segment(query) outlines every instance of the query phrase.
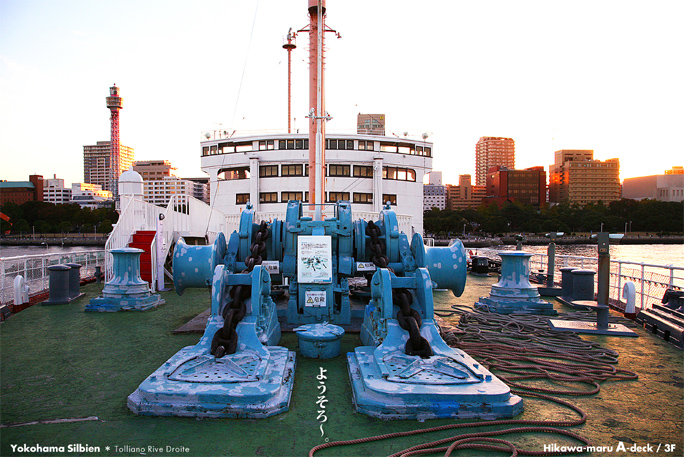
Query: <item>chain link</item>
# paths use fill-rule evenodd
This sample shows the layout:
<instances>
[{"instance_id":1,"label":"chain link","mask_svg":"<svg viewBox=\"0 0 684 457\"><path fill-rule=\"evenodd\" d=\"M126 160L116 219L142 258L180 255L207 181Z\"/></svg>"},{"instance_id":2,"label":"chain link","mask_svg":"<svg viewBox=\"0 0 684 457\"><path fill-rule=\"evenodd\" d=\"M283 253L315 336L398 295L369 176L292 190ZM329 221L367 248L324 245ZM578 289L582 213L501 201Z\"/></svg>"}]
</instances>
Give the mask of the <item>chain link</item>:
<instances>
[{"instance_id":1,"label":"chain link","mask_svg":"<svg viewBox=\"0 0 684 457\"><path fill-rule=\"evenodd\" d=\"M415 309L411 307L413 297L408 289L403 288L392 290L392 294L393 304L399 307L396 317L400 327L409 332L409 339L406 344L404 352L408 355L416 355L426 359L434 354L429 343L420 333L420 328L422 324L422 319L419 312ZM380 237L380 228L372 221L367 224L366 231L366 235L370 237L368 249L372 254L371 260L378 268L388 268L389 263L389 259L386 254L386 244Z\"/></svg>"},{"instance_id":2,"label":"chain link","mask_svg":"<svg viewBox=\"0 0 684 457\"><path fill-rule=\"evenodd\" d=\"M218 358L228 354L233 354L237 349L238 338L236 328L238 324L246 314L246 308L245 301L251 296L251 286L247 285L238 285L230 289L231 303L224 307L222 314L224 321L223 327L216 331L212 340L211 350L211 354ZM250 273L256 265L261 265L266 256L266 245L265 241L269 238L270 233L266 222L262 221L256 234L255 239L250 248L250 254L245 260L246 269L244 273Z\"/></svg>"}]
</instances>

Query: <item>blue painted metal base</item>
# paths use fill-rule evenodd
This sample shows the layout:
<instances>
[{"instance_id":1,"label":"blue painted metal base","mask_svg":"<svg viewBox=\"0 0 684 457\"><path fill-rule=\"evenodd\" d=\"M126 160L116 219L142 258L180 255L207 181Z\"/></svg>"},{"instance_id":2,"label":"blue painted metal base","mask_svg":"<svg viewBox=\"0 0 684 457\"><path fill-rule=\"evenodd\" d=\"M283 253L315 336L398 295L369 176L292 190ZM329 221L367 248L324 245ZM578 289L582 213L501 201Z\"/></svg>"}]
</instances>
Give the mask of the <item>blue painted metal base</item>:
<instances>
[{"instance_id":1,"label":"blue painted metal base","mask_svg":"<svg viewBox=\"0 0 684 457\"><path fill-rule=\"evenodd\" d=\"M271 285L268 272L258 264L250 274L233 274L227 271L224 264L215 268L212 290L212 312L204 333L197 345L183 348L141 383L137 390L128 397L127 405L135 414L155 416L182 416L204 418L265 418L288 410L294 380L295 354L285 348L274 346L280 340L281 334L274 304L269 294ZM251 284L251 297L246 303L247 313L237 326L238 344L235 352L217 359L211 353L211 344L215 333L223 326L222 309L227 303L230 286Z\"/></svg>"},{"instance_id":2,"label":"blue painted metal base","mask_svg":"<svg viewBox=\"0 0 684 457\"><path fill-rule=\"evenodd\" d=\"M116 296L101 296L93 299L85 306L85 311L107 312L130 311L146 311L157 307L165 303L159 294L148 294L147 295L137 296L124 295Z\"/></svg>"},{"instance_id":3,"label":"blue painted metal base","mask_svg":"<svg viewBox=\"0 0 684 457\"><path fill-rule=\"evenodd\" d=\"M297 334L299 345L300 354L305 357L325 359L332 358L339 356L341 351L341 338L345 332L343 328L339 326L330 324L326 322L321 324L308 324L294 329Z\"/></svg>"},{"instance_id":4,"label":"blue painted metal base","mask_svg":"<svg viewBox=\"0 0 684 457\"><path fill-rule=\"evenodd\" d=\"M469 418L493 419L513 417L523 412L523 403L521 398L510 393L511 389L463 351L451 348L442 340L433 320L424 320L421 329L421 335L430 341L435 355L426 359L404 354L404 347L409 335L394 321L387 322L388 333L385 342L378 347L371 346L357 347L353 353L348 353L349 372L355 408L362 413L385 420L396 419L425 419L448 418L462 419ZM392 340L396 344L388 344Z\"/></svg>"},{"instance_id":5,"label":"blue painted metal base","mask_svg":"<svg viewBox=\"0 0 684 457\"><path fill-rule=\"evenodd\" d=\"M522 251L499 252L502 261L501 276L498 282L491 287L490 297L480 297L479 301L475 303L474 308L480 310L486 310L493 313L504 314L527 314L554 315L558 314L551 303L541 300L539 292L536 287L532 286L529 281L529 258L533 255Z\"/></svg>"},{"instance_id":6,"label":"blue painted metal base","mask_svg":"<svg viewBox=\"0 0 684 457\"><path fill-rule=\"evenodd\" d=\"M124 311L144 311L155 308L166 302L157 294L151 294L148 283L140 278L140 254L144 251L136 248L119 248L110 251L113 257L113 278L105 284L101 296L90 300L90 304L86 305L85 311L113 312Z\"/></svg>"},{"instance_id":7,"label":"blue painted metal base","mask_svg":"<svg viewBox=\"0 0 684 457\"><path fill-rule=\"evenodd\" d=\"M506 299L496 298L480 297L479 301L474 304L475 309L501 314L532 314L556 316L559 313L554 309L552 304L538 298L518 299L512 298Z\"/></svg>"},{"instance_id":8,"label":"blue painted metal base","mask_svg":"<svg viewBox=\"0 0 684 457\"><path fill-rule=\"evenodd\" d=\"M127 406L136 414L154 416L180 416L206 418L265 418L288 410L294 379L295 353L284 348L273 346L262 346L257 340L257 350L249 349L245 342L256 335L256 317L245 317L237 327L239 347L236 353L217 359L209 353L213 335L223 324L223 320L215 316L209 320L205 334L197 345L182 349L147 378L128 398Z\"/></svg>"}]
</instances>

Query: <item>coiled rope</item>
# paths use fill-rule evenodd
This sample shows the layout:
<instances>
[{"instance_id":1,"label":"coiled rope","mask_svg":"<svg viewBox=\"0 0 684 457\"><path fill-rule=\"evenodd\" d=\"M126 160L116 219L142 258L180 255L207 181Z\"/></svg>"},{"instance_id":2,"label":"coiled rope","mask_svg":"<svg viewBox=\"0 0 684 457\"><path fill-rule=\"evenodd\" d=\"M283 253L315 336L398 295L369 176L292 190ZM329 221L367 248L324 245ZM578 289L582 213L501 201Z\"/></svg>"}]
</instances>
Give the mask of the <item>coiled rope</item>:
<instances>
[{"instance_id":1,"label":"coiled rope","mask_svg":"<svg viewBox=\"0 0 684 457\"><path fill-rule=\"evenodd\" d=\"M530 315L501 315L455 305L452 311L434 313L440 316L460 315L458 326L443 333L444 339L449 345L463 350L494 372L504 382L512 387L511 393L551 401L569 408L578 414L579 418L572 420L523 420L517 419L459 423L343 441L333 441L316 446L310 450L309 457L313 457L317 451L331 447L358 444L461 428L509 425L522 425L527 426L464 434L407 448L389 457L400 457L441 452L448 457L454 450L465 449L492 450L504 452L511 452L510 456L525 455L538 456L567 455L576 453L572 450L550 451L539 451L519 448L512 442L491 437L513 433L550 433L568 436L582 443L582 447L591 446L590 442L576 433L554 427L569 427L585 424L587 416L580 408L566 401L546 394L579 396L597 394L600 389L599 383L610 380L630 380L639 378L635 372L616 368L618 353L593 342L583 340L573 333L557 332L549 329L546 318ZM543 382L580 383L588 385L590 389L551 389L529 384L530 381Z\"/></svg>"}]
</instances>

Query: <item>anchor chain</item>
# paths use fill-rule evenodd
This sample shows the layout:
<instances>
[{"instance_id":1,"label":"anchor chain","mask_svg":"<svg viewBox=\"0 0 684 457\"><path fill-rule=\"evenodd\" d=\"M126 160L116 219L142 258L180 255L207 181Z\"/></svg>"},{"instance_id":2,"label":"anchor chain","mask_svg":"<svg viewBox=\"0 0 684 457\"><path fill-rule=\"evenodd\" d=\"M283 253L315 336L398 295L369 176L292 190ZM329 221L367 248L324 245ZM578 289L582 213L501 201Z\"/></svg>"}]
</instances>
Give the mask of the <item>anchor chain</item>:
<instances>
[{"instance_id":1,"label":"anchor chain","mask_svg":"<svg viewBox=\"0 0 684 457\"><path fill-rule=\"evenodd\" d=\"M422 358L428 358L434 354L429 343L420 333L420 328L422 324L422 319L419 312L411 306L413 298L409 290L404 288L392 290L392 294L393 304L399 307L396 317L401 328L405 330L409 333L409 339L406 344L405 349L405 354L419 356ZM388 268L389 263L389 259L385 253L386 249L386 244L380 237L380 228L373 221L369 221L366 228L366 235L370 237L369 244L369 250L372 254L371 260L377 267L384 268Z\"/></svg>"},{"instance_id":2,"label":"anchor chain","mask_svg":"<svg viewBox=\"0 0 684 457\"><path fill-rule=\"evenodd\" d=\"M409 338L405 347L405 353L408 355L415 355L424 358L428 358L432 356L433 352L429 343L420 333L420 327L422 324L422 319L419 312L411 306L413 298L409 290L404 288L392 289L392 294L393 304L398 306L399 310L396 317L401 328L409 332Z\"/></svg>"},{"instance_id":3,"label":"anchor chain","mask_svg":"<svg viewBox=\"0 0 684 457\"><path fill-rule=\"evenodd\" d=\"M216 332L212 340L211 350L211 354L218 358L228 354L233 354L237 349L238 338L236 328L238 324L246 314L246 306L245 301L251 296L251 286L247 285L237 285L231 289L229 294L231 298L230 304L224 307L222 314L224 321L223 327ZM270 235L267 223L263 220L256 234L255 239L250 248L250 254L245 260L246 269L244 273L248 273L253 271L255 265L261 265L266 256L266 246L265 242Z\"/></svg>"},{"instance_id":4,"label":"anchor chain","mask_svg":"<svg viewBox=\"0 0 684 457\"><path fill-rule=\"evenodd\" d=\"M371 261L378 267L383 268L387 268L389 264L389 259L385 253L386 247L384 240L380 239L380 228L373 221L369 221L366 227L366 235L370 237L369 244L369 249L372 254Z\"/></svg>"}]
</instances>

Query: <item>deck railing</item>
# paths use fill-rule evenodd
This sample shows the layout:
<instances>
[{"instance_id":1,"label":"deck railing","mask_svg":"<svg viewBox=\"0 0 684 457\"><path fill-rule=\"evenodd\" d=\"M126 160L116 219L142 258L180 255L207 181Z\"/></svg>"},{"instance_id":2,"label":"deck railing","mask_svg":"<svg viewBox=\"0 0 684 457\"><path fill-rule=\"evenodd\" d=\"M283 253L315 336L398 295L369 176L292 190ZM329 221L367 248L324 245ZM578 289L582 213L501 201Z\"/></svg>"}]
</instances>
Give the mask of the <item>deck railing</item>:
<instances>
[{"instance_id":1,"label":"deck railing","mask_svg":"<svg viewBox=\"0 0 684 457\"><path fill-rule=\"evenodd\" d=\"M12 303L14 299L14 281L16 276L21 275L29 286L31 295L48 289L49 283L49 266L58 264L77 263L81 265L80 278L94 277L96 266L104 267L105 250L93 250L91 251L77 251L62 253L50 253L0 258L0 304Z\"/></svg>"},{"instance_id":2,"label":"deck railing","mask_svg":"<svg viewBox=\"0 0 684 457\"><path fill-rule=\"evenodd\" d=\"M661 265L611 259L610 266L610 298L612 303L619 307L624 307L624 301L622 297L622 290L626 282L634 282L636 290L636 308L650 309L653 303L660 303L666 290L671 288L684 290L684 267L669 265ZM598 258L556 254L555 259L554 280L559 285L561 278L560 267L574 267L598 271ZM548 254L534 253L530 260L530 270L532 274L540 271L547 272L548 260ZM484 255L488 257L496 257L498 250L482 248L478 250L478 255ZM598 273L594 276L595 290L597 290Z\"/></svg>"},{"instance_id":3,"label":"deck railing","mask_svg":"<svg viewBox=\"0 0 684 457\"><path fill-rule=\"evenodd\" d=\"M156 231L160 215L163 215L163 227L162 238L163 244L162 255L165 259L174 242L182 235L207 236L212 240L218 232L228 230L228 218L219 211L215 210L205 203L193 197L185 195L177 195L172 197L166 207L160 207L136 198L131 198L127 201L116 225L105 245L106 254L105 259L105 281L110 280L113 276L113 259L110 250L128 246L132 236L136 231L143 230ZM152 291L156 290L158 274L157 269L157 239L151 244L151 259Z\"/></svg>"}]
</instances>

